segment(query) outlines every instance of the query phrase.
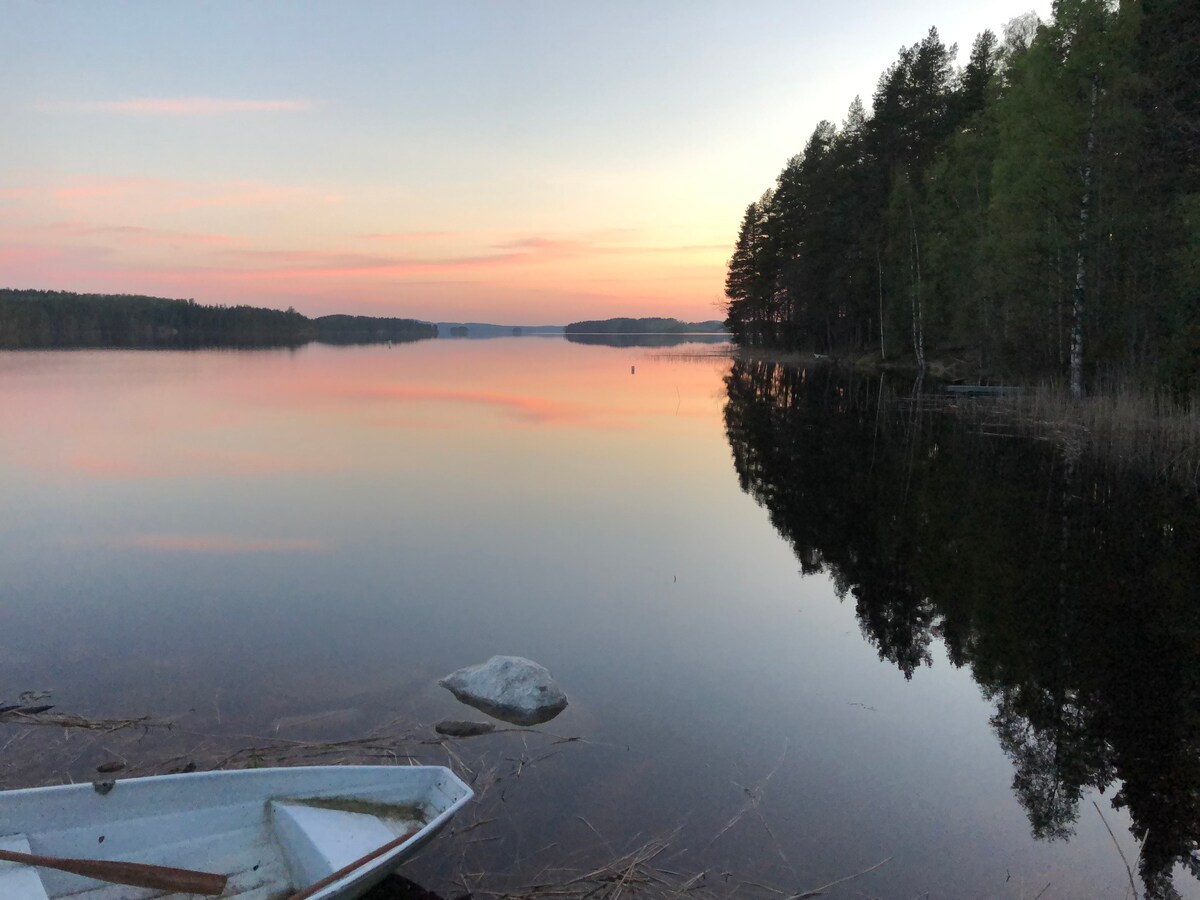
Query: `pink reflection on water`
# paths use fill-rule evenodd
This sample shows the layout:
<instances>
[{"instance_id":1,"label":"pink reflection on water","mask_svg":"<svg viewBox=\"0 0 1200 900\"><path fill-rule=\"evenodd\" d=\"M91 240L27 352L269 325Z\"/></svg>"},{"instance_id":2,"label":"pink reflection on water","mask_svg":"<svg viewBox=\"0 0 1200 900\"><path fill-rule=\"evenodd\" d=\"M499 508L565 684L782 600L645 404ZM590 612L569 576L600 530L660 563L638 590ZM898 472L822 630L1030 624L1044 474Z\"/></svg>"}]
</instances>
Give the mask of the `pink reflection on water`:
<instances>
[{"instance_id":1,"label":"pink reflection on water","mask_svg":"<svg viewBox=\"0 0 1200 900\"><path fill-rule=\"evenodd\" d=\"M332 392L339 396L350 399L406 401L461 404L488 407L539 423L545 423L581 419L590 411L584 406L536 396L526 396L480 391L421 387L405 385L362 385L348 387Z\"/></svg>"},{"instance_id":2,"label":"pink reflection on water","mask_svg":"<svg viewBox=\"0 0 1200 900\"><path fill-rule=\"evenodd\" d=\"M701 427L721 410L718 368L728 364L658 359L653 351L574 345L557 338L480 340L437 340L393 347L338 348L314 345L292 352L97 352L0 355L0 383L13 387L0 407L0 463L38 473L41 477L90 480L245 479L338 472L362 475L392 472L398 464L427 466L440 460L419 455L432 446L450 447L495 438L499 426L510 445L530 452L553 430L575 441L605 441L626 433L654 434ZM421 436L421 443L404 442L403 435Z\"/></svg>"}]
</instances>

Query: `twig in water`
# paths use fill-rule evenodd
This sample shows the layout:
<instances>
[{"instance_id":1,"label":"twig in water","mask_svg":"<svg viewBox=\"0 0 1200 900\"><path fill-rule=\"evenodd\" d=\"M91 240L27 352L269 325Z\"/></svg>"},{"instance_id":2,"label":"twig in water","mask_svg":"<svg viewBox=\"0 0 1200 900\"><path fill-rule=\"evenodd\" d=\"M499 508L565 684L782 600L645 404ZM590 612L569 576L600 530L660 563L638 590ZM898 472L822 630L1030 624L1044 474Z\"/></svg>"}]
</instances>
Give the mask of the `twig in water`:
<instances>
[{"instance_id":1,"label":"twig in water","mask_svg":"<svg viewBox=\"0 0 1200 900\"><path fill-rule=\"evenodd\" d=\"M785 854L779 841L767 822L761 811L755 809L755 814L771 839L777 853L786 866L792 873L793 877L796 877L796 871Z\"/></svg>"},{"instance_id":2,"label":"twig in water","mask_svg":"<svg viewBox=\"0 0 1200 900\"><path fill-rule=\"evenodd\" d=\"M582 822L598 837L605 847L610 853L614 852L612 847L599 831L585 818L581 815L577 814L575 818Z\"/></svg>"},{"instance_id":3,"label":"twig in water","mask_svg":"<svg viewBox=\"0 0 1200 900\"><path fill-rule=\"evenodd\" d=\"M708 843L704 849L709 848L728 831L750 812L756 810L764 795L764 789L786 758L789 749L786 744L783 753L775 766L758 784L751 788L743 788L749 799L743 806Z\"/></svg>"},{"instance_id":4,"label":"twig in water","mask_svg":"<svg viewBox=\"0 0 1200 900\"><path fill-rule=\"evenodd\" d=\"M498 817L494 817L474 822L463 829L456 829L453 833L460 835L465 834L480 827L496 822Z\"/></svg>"},{"instance_id":5,"label":"twig in water","mask_svg":"<svg viewBox=\"0 0 1200 900\"><path fill-rule=\"evenodd\" d=\"M127 719L89 719L83 716L68 714L25 714L18 711L14 711L4 715L4 720L10 724L52 726L61 727L65 729L76 729L111 732L133 727L150 728L172 728L172 722L147 716Z\"/></svg>"},{"instance_id":6,"label":"twig in water","mask_svg":"<svg viewBox=\"0 0 1200 900\"><path fill-rule=\"evenodd\" d=\"M772 886L756 882L743 880L738 883L741 885L758 888L774 894L778 894L782 896L786 896L786 892Z\"/></svg>"},{"instance_id":7,"label":"twig in water","mask_svg":"<svg viewBox=\"0 0 1200 900\"><path fill-rule=\"evenodd\" d=\"M864 703L855 701L850 701L852 702L847 702L847 705L859 707L871 711L876 712L878 711L876 707L870 706Z\"/></svg>"},{"instance_id":8,"label":"twig in water","mask_svg":"<svg viewBox=\"0 0 1200 900\"><path fill-rule=\"evenodd\" d=\"M860 872L850 875L813 889L797 894L791 896L786 900L804 900L808 898L818 897L830 888L854 879L878 869L887 863L891 861L892 857L889 857L876 864Z\"/></svg>"}]
</instances>

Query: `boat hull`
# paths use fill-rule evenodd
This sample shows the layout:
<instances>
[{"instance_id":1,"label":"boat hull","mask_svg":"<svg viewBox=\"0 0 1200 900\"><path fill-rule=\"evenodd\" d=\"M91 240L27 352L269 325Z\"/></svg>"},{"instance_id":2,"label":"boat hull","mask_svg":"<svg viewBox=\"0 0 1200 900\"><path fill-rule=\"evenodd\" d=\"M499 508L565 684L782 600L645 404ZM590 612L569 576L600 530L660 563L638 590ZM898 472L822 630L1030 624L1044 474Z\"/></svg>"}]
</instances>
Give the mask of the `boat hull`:
<instances>
[{"instance_id":1,"label":"boat hull","mask_svg":"<svg viewBox=\"0 0 1200 900\"><path fill-rule=\"evenodd\" d=\"M441 767L373 766L329 766L199 773L121 780L104 793L87 784L0 792L0 848L19 850L23 844L42 856L117 860L216 872L230 877L222 897L243 900L279 900L402 835L416 832L399 846L313 895L314 900L358 897L431 839L472 796L471 790L449 770ZM192 897L112 884L52 870L37 869L46 900L140 900ZM0 897L7 882L28 884L29 868L0 862Z\"/></svg>"}]
</instances>

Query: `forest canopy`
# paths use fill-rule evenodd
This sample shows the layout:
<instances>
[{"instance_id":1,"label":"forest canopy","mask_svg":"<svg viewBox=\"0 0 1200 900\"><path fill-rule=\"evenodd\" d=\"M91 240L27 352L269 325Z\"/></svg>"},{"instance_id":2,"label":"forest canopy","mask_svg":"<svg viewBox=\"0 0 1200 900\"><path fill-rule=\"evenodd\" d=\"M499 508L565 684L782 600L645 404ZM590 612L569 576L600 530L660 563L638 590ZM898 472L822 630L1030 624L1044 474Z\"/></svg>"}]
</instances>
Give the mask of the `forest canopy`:
<instances>
[{"instance_id":1,"label":"forest canopy","mask_svg":"<svg viewBox=\"0 0 1200 900\"><path fill-rule=\"evenodd\" d=\"M957 48L944 44L936 29L901 51L879 78L869 109L855 97L840 127L823 120L767 192L746 207L727 274L727 325L738 343L847 355L868 353L889 362L903 357L923 370L932 355L962 359L972 371L1027 378L1070 376L1074 390L1104 375L1131 375L1186 394L1200 389L1200 66L1195 65L1200 27L1193 0L1056 0L1049 22L1030 14L1011 21L1000 36L986 30L976 37L964 67L956 68Z\"/></svg>"}]
</instances>

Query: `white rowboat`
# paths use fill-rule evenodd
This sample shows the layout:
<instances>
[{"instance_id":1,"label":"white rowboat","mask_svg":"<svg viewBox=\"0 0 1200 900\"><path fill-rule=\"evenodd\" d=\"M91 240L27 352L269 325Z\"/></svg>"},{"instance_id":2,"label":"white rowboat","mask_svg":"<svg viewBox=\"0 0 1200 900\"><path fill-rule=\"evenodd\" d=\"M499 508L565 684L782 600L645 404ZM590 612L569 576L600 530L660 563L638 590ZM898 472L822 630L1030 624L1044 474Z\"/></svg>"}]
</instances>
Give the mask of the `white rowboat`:
<instances>
[{"instance_id":1,"label":"white rowboat","mask_svg":"<svg viewBox=\"0 0 1200 900\"><path fill-rule=\"evenodd\" d=\"M446 768L409 766L325 766L208 772L120 780L103 793L90 783L0 792L0 850L56 858L121 861L228 875L221 899L280 900L317 883L390 844L397 844L311 894L312 900L359 897L430 839L474 795L470 788ZM191 898L197 895L109 883L58 870L0 861L0 897L4 900L158 900Z\"/></svg>"}]
</instances>

